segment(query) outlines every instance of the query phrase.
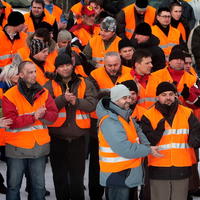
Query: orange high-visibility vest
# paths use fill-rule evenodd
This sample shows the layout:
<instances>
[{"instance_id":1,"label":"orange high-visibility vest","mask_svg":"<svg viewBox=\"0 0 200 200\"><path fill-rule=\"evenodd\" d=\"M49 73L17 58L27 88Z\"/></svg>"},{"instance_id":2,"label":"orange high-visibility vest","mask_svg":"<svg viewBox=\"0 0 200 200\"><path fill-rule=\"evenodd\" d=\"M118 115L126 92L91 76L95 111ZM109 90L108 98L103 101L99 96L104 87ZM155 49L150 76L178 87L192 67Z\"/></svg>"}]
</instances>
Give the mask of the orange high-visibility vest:
<instances>
[{"instance_id":1,"label":"orange high-visibility vest","mask_svg":"<svg viewBox=\"0 0 200 200\"><path fill-rule=\"evenodd\" d=\"M92 60L96 62L98 66L99 67L104 66L104 55L108 52L118 52L118 44L121 39L120 37L116 36L116 38L114 40L106 50L104 44L104 43L100 35L96 35L98 36L95 36L89 40L89 44L92 50Z\"/></svg>"},{"instance_id":2,"label":"orange high-visibility vest","mask_svg":"<svg viewBox=\"0 0 200 200\"><path fill-rule=\"evenodd\" d=\"M105 91L115 86L115 84L120 83L124 81L128 80L130 79L126 79L126 74L131 72L131 68L124 66L122 66L121 73L121 74L118 78L115 83L113 83L106 71L104 67L100 67L92 71L90 75L95 79L100 89L100 91ZM95 111L90 114L91 117L97 119L97 116Z\"/></svg>"},{"instance_id":3,"label":"orange high-visibility vest","mask_svg":"<svg viewBox=\"0 0 200 200\"><path fill-rule=\"evenodd\" d=\"M148 110L143 107L137 104L134 109L132 114L131 117L135 118L135 119L140 121L143 115L146 111L146 110Z\"/></svg>"},{"instance_id":4,"label":"orange high-visibility vest","mask_svg":"<svg viewBox=\"0 0 200 200\"><path fill-rule=\"evenodd\" d=\"M75 67L75 71L74 71L78 76L78 74L82 76L83 77L88 77L84 70L83 66L81 65L76 65Z\"/></svg>"},{"instance_id":5,"label":"orange high-visibility vest","mask_svg":"<svg viewBox=\"0 0 200 200\"><path fill-rule=\"evenodd\" d=\"M8 38L4 32L5 31L0 31L0 67L4 67L4 66L12 63L14 57L17 52L18 49L26 45L26 42L27 34L23 32L20 32L19 35L20 39L15 39L13 42L10 40Z\"/></svg>"},{"instance_id":6,"label":"orange high-visibility vest","mask_svg":"<svg viewBox=\"0 0 200 200\"><path fill-rule=\"evenodd\" d=\"M4 18L3 17L2 26L0 26L0 30L1 32L6 24L7 24L7 20Z\"/></svg>"},{"instance_id":7,"label":"orange high-visibility vest","mask_svg":"<svg viewBox=\"0 0 200 200\"><path fill-rule=\"evenodd\" d=\"M30 11L29 13L25 13L24 15L25 21L26 26L27 24L27 30L28 28L27 33L30 34L35 32L35 30L34 25L31 17L30 16ZM44 10L45 15L42 20L43 21L48 23L53 26L54 23L56 19L54 19L56 18Z\"/></svg>"},{"instance_id":8,"label":"orange high-visibility vest","mask_svg":"<svg viewBox=\"0 0 200 200\"><path fill-rule=\"evenodd\" d=\"M59 7L55 5L53 5L53 10L51 14L45 7L45 12L47 12L55 17L57 22L60 22L60 20L62 13L62 9Z\"/></svg>"},{"instance_id":9,"label":"orange high-visibility vest","mask_svg":"<svg viewBox=\"0 0 200 200\"><path fill-rule=\"evenodd\" d=\"M165 122L165 130L161 139L157 145L159 148L160 153L164 156L160 157L154 157L153 155L149 155L148 158L148 165L150 166L163 167L170 167L174 166L177 167L181 167L192 166L195 162L196 164L196 157L193 148L189 147L188 142L189 130L189 126L188 119L192 112L192 110L188 108L181 105L178 105L178 109L176 113L171 127L166 120ZM163 115L154 107L153 107L143 114L149 119L153 128L154 129L156 129L158 123L162 118L163 120Z\"/></svg>"},{"instance_id":10,"label":"orange high-visibility vest","mask_svg":"<svg viewBox=\"0 0 200 200\"><path fill-rule=\"evenodd\" d=\"M27 45L23 47L18 50L17 53L20 57L22 60L27 60L25 59L29 58L30 54L30 49ZM49 63L54 64L55 62L55 60L58 54L58 50L53 50L53 51L49 53L46 59L46 61L47 59Z\"/></svg>"},{"instance_id":11,"label":"orange high-visibility vest","mask_svg":"<svg viewBox=\"0 0 200 200\"><path fill-rule=\"evenodd\" d=\"M103 172L118 172L122 171L126 169L135 168L141 165L141 158L133 159L123 157L118 154L114 152L104 137L103 133L101 130L101 125L104 119L108 118L110 116L105 116L100 120L99 125L98 133L99 143L99 155L100 171ZM136 143L138 137L135 128L131 119L129 123L120 116L118 116L118 119L123 128L126 133L128 141L133 142L131 143Z\"/></svg>"},{"instance_id":12,"label":"orange high-visibility vest","mask_svg":"<svg viewBox=\"0 0 200 200\"><path fill-rule=\"evenodd\" d=\"M100 27L99 26L95 26L94 29L93 34L91 34L86 30L83 28L78 29L71 32L79 39L79 40L82 46L86 46L91 38L96 35L98 35L100 31Z\"/></svg>"},{"instance_id":13,"label":"orange high-visibility vest","mask_svg":"<svg viewBox=\"0 0 200 200\"><path fill-rule=\"evenodd\" d=\"M185 42L186 42L186 38L187 40L186 35L186 31L182 23L180 21L177 28L179 30L181 34L184 41Z\"/></svg>"},{"instance_id":14,"label":"orange high-visibility vest","mask_svg":"<svg viewBox=\"0 0 200 200\"><path fill-rule=\"evenodd\" d=\"M24 60L30 61L34 63L36 67L36 80L39 84L43 86L49 79L45 77L44 73L47 72L54 72L55 70L55 66L52 64L48 62L48 61L47 59L44 65L44 71L29 58L28 58Z\"/></svg>"},{"instance_id":15,"label":"orange high-visibility vest","mask_svg":"<svg viewBox=\"0 0 200 200\"><path fill-rule=\"evenodd\" d=\"M91 72L91 76L95 79L100 89L100 90L104 91L102 90L107 90L115 86L115 84L120 83L124 81L128 80L130 79L126 79L126 74L131 72L131 68L124 66L122 66L121 69L121 75L117 77L116 83L113 83L106 71L105 68L106 67L100 67L96 69Z\"/></svg>"},{"instance_id":16,"label":"orange high-visibility vest","mask_svg":"<svg viewBox=\"0 0 200 200\"><path fill-rule=\"evenodd\" d=\"M166 67L162 69L152 73L152 77L153 83L151 83L151 87L152 95L154 92L154 96L156 96L156 89L159 84L164 81L168 82L173 83L173 80L167 68L168 67ZM181 93L184 87L184 83L185 85L186 83L189 88L193 86L196 82L196 77L189 73L185 71L184 72L184 73L176 87L179 94ZM180 96L179 95L179 100L183 103L184 103L184 99Z\"/></svg>"},{"instance_id":17,"label":"orange high-visibility vest","mask_svg":"<svg viewBox=\"0 0 200 200\"><path fill-rule=\"evenodd\" d=\"M179 38L180 40L180 31L175 28L174 28L170 25L168 36L166 36L160 28L156 25L155 25L151 27L152 31L152 34L159 38L160 41L159 46L164 52L165 56L169 56L171 51L172 47L179 44L180 43Z\"/></svg>"},{"instance_id":18,"label":"orange high-visibility vest","mask_svg":"<svg viewBox=\"0 0 200 200\"><path fill-rule=\"evenodd\" d=\"M156 101L157 99L156 100L156 95L154 94L156 94L154 90L152 90L152 86L154 85L154 80L151 74L150 73L149 78L147 84L145 88L138 82L135 76L132 76L130 73L126 75L125 79L128 80L134 80L136 83L138 87L138 95L139 99L138 100L137 105L144 107L146 109L150 108Z\"/></svg>"},{"instance_id":19,"label":"orange high-visibility vest","mask_svg":"<svg viewBox=\"0 0 200 200\"><path fill-rule=\"evenodd\" d=\"M82 17L81 11L83 6L81 2L78 2L78 3L72 6L70 10L71 10L75 18L75 23L80 24L82 21L81 15Z\"/></svg>"},{"instance_id":20,"label":"orange high-visibility vest","mask_svg":"<svg viewBox=\"0 0 200 200\"><path fill-rule=\"evenodd\" d=\"M2 4L6 7L5 10L5 18L8 19L9 14L13 11L12 6L8 3L4 1L1 0Z\"/></svg>"},{"instance_id":21,"label":"orange high-visibility vest","mask_svg":"<svg viewBox=\"0 0 200 200\"><path fill-rule=\"evenodd\" d=\"M122 9L124 11L125 17L125 24L126 22L125 30L125 34L127 38L131 39L131 37L132 37L136 27L135 16L135 4L132 4ZM145 22L152 26L154 22L156 13L156 9L155 8L151 6L147 6L147 8L145 12L144 21Z\"/></svg>"},{"instance_id":22,"label":"orange high-visibility vest","mask_svg":"<svg viewBox=\"0 0 200 200\"><path fill-rule=\"evenodd\" d=\"M86 129L90 128L90 118L89 113L87 113L81 110L76 110L76 123L79 128ZM64 106L60 111L59 111L57 120L52 124L48 126L50 127L59 127L63 125L63 124L66 120L66 110ZM81 77L80 79L81 79L80 83L78 87L78 91L77 98L83 99L85 94L86 88L86 84L84 78ZM57 97L63 94L60 86L56 81L52 80L51 82L53 90L54 96Z\"/></svg>"},{"instance_id":23,"label":"orange high-visibility vest","mask_svg":"<svg viewBox=\"0 0 200 200\"><path fill-rule=\"evenodd\" d=\"M35 143L42 145L47 143L51 140L50 139L47 126L43 124L40 120L36 120L32 125L21 128L11 129L6 129L6 131L5 142L14 146L23 148L30 149L34 147ZM35 100L33 105L30 104L23 95L19 92L18 87L17 85L8 90L4 95L9 101L15 105L19 116L22 115L33 115L35 111L39 109L40 107L44 105L44 107L49 94L47 90L45 88L43 93Z\"/></svg>"}]
</instances>

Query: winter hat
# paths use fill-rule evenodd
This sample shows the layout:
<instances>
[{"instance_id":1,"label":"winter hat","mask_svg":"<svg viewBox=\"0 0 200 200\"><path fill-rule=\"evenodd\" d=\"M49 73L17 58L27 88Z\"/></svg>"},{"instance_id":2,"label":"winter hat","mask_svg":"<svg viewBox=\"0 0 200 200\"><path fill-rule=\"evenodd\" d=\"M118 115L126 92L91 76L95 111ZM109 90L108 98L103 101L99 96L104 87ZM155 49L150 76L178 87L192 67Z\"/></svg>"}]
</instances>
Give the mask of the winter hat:
<instances>
[{"instance_id":1,"label":"winter hat","mask_svg":"<svg viewBox=\"0 0 200 200\"><path fill-rule=\"evenodd\" d=\"M36 55L37 54L43 50L44 49L48 47L42 40L36 39L32 39L31 43L30 44L30 51L32 56Z\"/></svg>"},{"instance_id":2,"label":"winter hat","mask_svg":"<svg viewBox=\"0 0 200 200\"><path fill-rule=\"evenodd\" d=\"M118 50L120 50L125 47L133 47L134 49L133 44L129 39L125 38L123 39L121 39L118 44Z\"/></svg>"},{"instance_id":3,"label":"winter hat","mask_svg":"<svg viewBox=\"0 0 200 200\"><path fill-rule=\"evenodd\" d=\"M152 31L150 25L144 22L141 23L137 25L134 33L137 34L147 36L151 36L152 35Z\"/></svg>"},{"instance_id":4,"label":"winter hat","mask_svg":"<svg viewBox=\"0 0 200 200\"><path fill-rule=\"evenodd\" d=\"M173 86L175 85L169 82L162 82L157 86L156 91L156 96L157 96L164 92L169 91L174 91L172 92L177 93L177 90L175 86Z\"/></svg>"},{"instance_id":5,"label":"winter hat","mask_svg":"<svg viewBox=\"0 0 200 200\"><path fill-rule=\"evenodd\" d=\"M121 84L117 85L112 88L111 87L110 93L111 91L110 95L112 103L113 102L115 102L121 98L125 96L130 96L130 92L129 89L124 85Z\"/></svg>"},{"instance_id":6,"label":"winter hat","mask_svg":"<svg viewBox=\"0 0 200 200\"><path fill-rule=\"evenodd\" d=\"M124 81L119 84L125 85L130 91L136 91L134 92L138 93L138 88L135 82L136 81L130 80L126 80L128 81Z\"/></svg>"},{"instance_id":7,"label":"winter hat","mask_svg":"<svg viewBox=\"0 0 200 200\"><path fill-rule=\"evenodd\" d=\"M145 11L147 6L148 6L148 0L136 0L135 5L137 10L144 11Z\"/></svg>"},{"instance_id":8,"label":"winter hat","mask_svg":"<svg viewBox=\"0 0 200 200\"><path fill-rule=\"evenodd\" d=\"M24 24L25 20L23 14L21 14L21 13L17 11L14 11L10 13L8 17L8 25L13 26L15 27L19 25Z\"/></svg>"},{"instance_id":9,"label":"winter hat","mask_svg":"<svg viewBox=\"0 0 200 200\"><path fill-rule=\"evenodd\" d=\"M95 14L95 11L92 6L86 5L82 7L81 14L84 15L90 16Z\"/></svg>"},{"instance_id":10,"label":"winter hat","mask_svg":"<svg viewBox=\"0 0 200 200\"><path fill-rule=\"evenodd\" d=\"M102 21L100 25L101 29L108 31L115 32L116 30L116 21L113 17L107 16L109 17L104 18L104 20Z\"/></svg>"},{"instance_id":11,"label":"winter hat","mask_svg":"<svg viewBox=\"0 0 200 200\"><path fill-rule=\"evenodd\" d=\"M56 57L55 62L55 64L54 64L57 69L60 65L68 64L72 64L72 61L70 56L65 53L61 53L63 54L60 54Z\"/></svg>"},{"instance_id":12,"label":"winter hat","mask_svg":"<svg viewBox=\"0 0 200 200\"><path fill-rule=\"evenodd\" d=\"M184 60L185 59L184 52L180 49L174 49L176 50L172 50L169 56L169 61L173 60L174 59L180 59Z\"/></svg>"}]
</instances>

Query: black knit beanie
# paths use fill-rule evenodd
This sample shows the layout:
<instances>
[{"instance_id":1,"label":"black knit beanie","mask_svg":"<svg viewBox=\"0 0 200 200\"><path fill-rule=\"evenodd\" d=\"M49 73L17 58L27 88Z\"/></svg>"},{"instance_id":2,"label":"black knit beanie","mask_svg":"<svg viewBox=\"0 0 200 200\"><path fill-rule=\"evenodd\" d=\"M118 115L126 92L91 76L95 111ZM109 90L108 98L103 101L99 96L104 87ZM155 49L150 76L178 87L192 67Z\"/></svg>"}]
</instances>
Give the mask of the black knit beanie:
<instances>
[{"instance_id":1,"label":"black knit beanie","mask_svg":"<svg viewBox=\"0 0 200 200\"><path fill-rule=\"evenodd\" d=\"M8 23L7 24L11 26L14 26L15 27L24 23L25 21L23 14L21 14L21 13L17 11L14 11L10 13L8 17Z\"/></svg>"},{"instance_id":2,"label":"black knit beanie","mask_svg":"<svg viewBox=\"0 0 200 200\"><path fill-rule=\"evenodd\" d=\"M129 39L125 38L121 40L120 40L118 44L118 50L120 50L125 47L133 47L134 49L133 44Z\"/></svg>"},{"instance_id":3,"label":"black knit beanie","mask_svg":"<svg viewBox=\"0 0 200 200\"><path fill-rule=\"evenodd\" d=\"M57 69L60 65L68 64L72 64L72 61L70 56L65 53L61 53L63 54L60 54L56 57L55 62L55 64L54 64Z\"/></svg>"},{"instance_id":4,"label":"black knit beanie","mask_svg":"<svg viewBox=\"0 0 200 200\"><path fill-rule=\"evenodd\" d=\"M176 50L172 50L169 56L169 61L170 61L174 59L180 59L185 60L185 56L183 51L180 49L174 49Z\"/></svg>"},{"instance_id":5,"label":"black knit beanie","mask_svg":"<svg viewBox=\"0 0 200 200\"><path fill-rule=\"evenodd\" d=\"M136 0L135 4L138 8L143 9L147 7L148 5L148 0Z\"/></svg>"},{"instance_id":6,"label":"black knit beanie","mask_svg":"<svg viewBox=\"0 0 200 200\"><path fill-rule=\"evenodd\" d=\"M141 23L137 25L134 33L137 34L141 35L150 36L152 35L152 31L150 25L144 22Z\"/></svg>"},{"instance_id":7,"label":"black knit beanie","mask_svg":"<svg viewBox=\"0 0 200 200\"><path fill-rule=\"evenodd\" d=\"M135 82L136 81L130 80L126 80L128 81L124 81L119 84L121 84L125 85L130 91L136 91L134 92L138 93L138 88Z\"/></svg>"},{"instance_id":8,"label":"black knit beanie","mask_svg":"<svg viewBox=\"0 0 200 200\"><path fill-rule=\"evenodd\" d=\"M177 93L177 90L175 86L173 86L175 85L169 82L162 82L157 86L156 91L156 96L157 96L164 92L169 91L174 91L172 92Z\"/></svg>"}]
</instances>

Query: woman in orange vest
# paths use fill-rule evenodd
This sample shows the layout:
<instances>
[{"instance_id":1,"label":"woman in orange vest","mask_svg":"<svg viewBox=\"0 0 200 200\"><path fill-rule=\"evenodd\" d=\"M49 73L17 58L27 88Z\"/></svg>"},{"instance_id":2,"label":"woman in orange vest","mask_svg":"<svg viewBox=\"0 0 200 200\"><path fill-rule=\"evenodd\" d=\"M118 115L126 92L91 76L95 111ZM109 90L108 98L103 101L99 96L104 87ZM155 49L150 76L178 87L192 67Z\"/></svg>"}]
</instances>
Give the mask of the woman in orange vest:
<instances>
[{"instance_id":1,"label":"woman in orange vest","mask_svg":"<svg viewBox=\"0 0 200 200\"><path fill-rule=\"evenodd\" d=\"M183 10L183 8L181 4L177 2L173 2L173 4L172 2L170 6L171 16L171 26L173 26L173 27L178 29L180 31L182 38L185 41L183 42L187 42L188 37L190 32L190 29L188 25L185 21L182 16Z\"/></svg>"},{"instance_id":2,"label":"woman in orange vest","mask_svg":"<svg viewBox=\"0 0 200 200\"><path fill-rule=\"evenodd\" d=\"M152 145L156 145L159 149L162 156L157 158L151 155L148 156L148 161L151 192L151 199L162 200L187 200L189 184L188 186L191 167L196 161L196 157L193 148L198 148L200 145L200 135L199 137L200 126L199 122L192 112L192 110L179 104L177 100L177 91L174 85L168 82L161 82L156 89L156 93L158 100L154 106L145 112L141 120L142 129Z\"/></svg>"},{"instance_id":3,"label":"woman in orange vest","mask_svg":"<svg viewBox=\"0 0 200 200\"><path fill-rule=\"evenodd\" d=\"M57 56L55 63L55 73L48 74L50 79L44 86L49 90L55 101L59 111L58 118L55 123L49 126L49 129L51 137L51 149L50 158L53 174L53 179L57 198L65 196L68 199L84 199L84 194L83 181L85 169L85 135L89 133L90 123L90 119L89 112L95 111L97 94L96 89L90 81L75 74L70 56L64 53Z\"/></svg>"},{"instance_id":4,"label":"woman in orange vest","mask_svg":"<svg viewBox=\"0 0 200 200\"><path fill-rule=\"evenodd\" d=\"M106 188L107 196L110 200L128 200L129 198L130 188L132 188L142 184L143 182L142 157L144 157L152 152L156 156L159 154L154 147L150 147L148 141L135 121L130 115L131 115L129 107L131 101L130 98L130 92L126 86L121 84L114 86L111 90L110 99L103 98L98 104L96 110L99 120L99 129L98 133L99 143L99 152L100 174L100 184Z\"/></svg>"}]
</instances>

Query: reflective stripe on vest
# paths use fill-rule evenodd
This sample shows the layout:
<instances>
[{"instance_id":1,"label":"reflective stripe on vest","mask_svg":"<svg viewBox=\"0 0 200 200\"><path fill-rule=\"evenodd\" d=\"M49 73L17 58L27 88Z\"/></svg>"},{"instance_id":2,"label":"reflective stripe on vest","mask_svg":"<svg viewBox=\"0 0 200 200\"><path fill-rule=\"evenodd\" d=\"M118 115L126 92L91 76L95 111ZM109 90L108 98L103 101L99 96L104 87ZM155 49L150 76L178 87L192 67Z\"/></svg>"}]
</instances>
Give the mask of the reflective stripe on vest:
<instances>
[{"instance_id":1,"label":"reflective stripe on vest","mask_svg":"<svg viewBox=\"0 0 200 200\"><path fill-rule=\"evenodd\" d=\"M184 143L171 143L169 144L163 145L159 145L158 144L159 150L164 150L179 149L190 148L188 144Z\"/></svg>"},{"instance_id":2,"label":"reflective stripe on vest","mask_svg":"<svg viewBox=\"0 0 200 200\"><path fill-rule=\"evenodd\" d=\"M101 123L102 125L104 119L108 118L110 116L106 115L108 116L104 116L99 122L98 139L99 137L99 153L100 171L103 172L118 172L126 169L133 168L137 167L141 165L141 158L132 159L123 157L113 151L105 139L102 131L101 130ZM119 124L120 122L127 136L127 140L133 143L135 143L136 142L137 134L131 118L129 123L126 121L120 116L118 116Z\"/></svg>"},{"instance_id":3,"label":"reflective stripe on vest","mask_svg":"<svg viewBox=\"0 0 200 200\"><path fill-rule=\"evenodd\" d=\"M40 130L45 129L48 127L45 125L37 125L33 126L24 128L14 129L6 129L7 132L17 133L18 132L24 132L29 131Z\"/></svg>"},{"instance_id":4,"label":"reflective stripe on vest","mask_svg":"<svg viewBox=\"0 0 200 200\"><path fill-rule=\"evenodd\" d=\"M100 160L104 162L114 163L126 161L131 160L133 159L130 159L122 157L118 156L120 157L109 157L111 156L107 157L100 156L99 159ZM114 153L110 147L99 147L99 149L101 152L110 153Z\"/></svg>"},{"instance_id":5,"label":"reflective stripe on vest","mask_svg":"<svg viewBox=\"0 0 200 200\"><path fill-rule=\"evenodd\" d=\"M157 100L156 96L155 98L151 97L144 97L146 98L142 98L138 100L138 103L151 102L156 102Z\"/></svg>"},{"instance_id":6,"label":"reflective stripe on vest","mask_svg":"<svg viewBox=\"0 0 200 200\"><path fill-rule=\"evenodd\" d=\"M99 159L101 161L111 163L116 163L125 161L129 161L133 159L129 159L122 157L104 157L100 156Z\"/></svg>"},{"instance_id":7,"label":"reflective stripe on vest","mask_svg":"<svg viewBox=\"0 0 200 200\"><path fill-rule=\"evenodd\" d=\"M77 120L85 119L89 119L90 117L90 115L88 114L77 114L76 117Z\"/></svg>"},{"instance_id":8,"label":"reflective stripe on vest","mask_svg":"<svg viewBox=\"0 0 200 200\"><path fill-rule=\"evenodd\" d=\"M189 135L189 123L188 121L190 116L192 112L192 110L188 108L178 104L178 108L175 115L173 119L172 125L170 125L166 120L165 123L165 130L160 140L157 144L156 146L158 146L160 152L163 156L158 158L153 156L154 155L148 155L148 165L152 166L163 167L172 167L170 166L181 167L192 166L196 161L196 157L194 151L194 149L190 147L188 143L187 143ZM150 122L153 129L157 129L156 128L160 120L163 119L163 115L154 106L148 110L144 113L144 115Z\"/></svg>"},{"instance_id":9,"label":"reflective stripe on vest","mask_svg":"<svg viewBox=\"0 0 200 200\"><path fill-rule=\"evenodd\" d=\"M103 66L104 62L104 55L108 52L112 52L110 51L117 52L118 52L118 44L121 39L120 37L116 36L115 37L113 41L112 41L108 47L108 48L105 49L105 46L101 36L99 35L95 35L97 36L93 36L89 41L89 44L91 48L92 52L92 60L96 62L98 67L101 65L98 64L102 64L101 66Z\"/></svg>"},{"instance_id":10,"label":"reflective stripe on vest","mask_svg":"<svg viewBox=\"0 0 200 200\"><path fill-rule=\"evenodd\" d=\"M90 117L89 113L83 112L85 111L77 110L76 109L76 113L75 117L76 123L79 128L84 128L82 129L89 128L90 128ZM50 125L47 126L49 127L59 127L63 125L63 124L66 120L66 110L64 106L60 111L59 111L57 120L52 124ZM80 84L78 88L78 98L84 98L86 87L85 81L81 76L80 80L81 78ZM53 90L54 96L57 97L61 95L62 95L62 91L60 85L56 82L54 80L52 81L51 82Z\"/></svg>"},{"instance_id":11,"label":"reflective stripe on vest","mask_svg":"<svg viewBox=\"0 0 200 200\"><path fill-rule=\"evenodd\" d=\"M130 33L134 33L134 31L130 29L126 28L125 27L125 31Z\"/></svg>"},{"instance_id":12,"label":"reflective stripe on vest","mask_svg":"<svg viewBox=\"0 0 200 200\"><path fill-rule=\"evenodd\" d=\"M176 43L169 43L165 45L159 45L160 48L165 48L172 47L176 45Z\"/></svg>"},{"instance_id":13,"label":"reflective stripe on vest","mask_svg":"<svg viewBox=\"0 0 200 200\"><path fill-rule=\"evenodd\" d=\"M17 54L8 54L6 55L0 56L0 60L9 59L7 58L12 58Z\"/></svg>"},{"instance_id":14,"label":"reflective stripe on vest","mask_svg":"<svg viewBox=\"0 0 200 200\"><path fill-rule=\"evenodd\" d=\"M18 128L14 128L12 129L8 128L6 131L6 135L5 140L6 144L9 144L18 147L22 148L31 149L35 146L36 143L41 146L51 141L50 140L50 139L47 126L43 124L43 122L39 120L35 120L32 124ZM45 89L42 89L41 94L34 100L33 104L30 104L27 100L20 92L17 85L9 89L4 95L15 107L17 111L19 116L17 117L19 118L23 116L33 115L41 106L46 105L49 96L49 92Z\"/></svg>"},{"instance_id":15,"label":"reflective stripe on vest","mask_svg":"<svg viewBox=\"0 0 200 200\"><path fill-rule=\"evenodd\" d=\"M177 134L175 135L184 134L189 134L189 129L168 129L170 130L165 130L163 134L164 135L168 135Z\"/></svg>"}]
</instances>

